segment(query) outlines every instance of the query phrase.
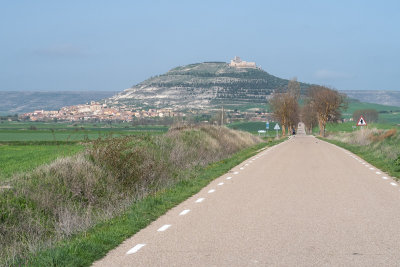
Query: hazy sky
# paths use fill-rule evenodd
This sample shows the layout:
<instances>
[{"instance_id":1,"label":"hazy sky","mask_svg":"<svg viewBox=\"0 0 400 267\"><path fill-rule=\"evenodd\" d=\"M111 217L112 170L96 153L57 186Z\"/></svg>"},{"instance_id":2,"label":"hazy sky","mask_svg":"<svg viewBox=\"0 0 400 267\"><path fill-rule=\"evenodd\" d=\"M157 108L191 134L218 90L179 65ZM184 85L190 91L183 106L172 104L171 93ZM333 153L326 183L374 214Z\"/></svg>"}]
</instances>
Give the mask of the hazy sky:
<instances>
[{"instance_id":1,"label":"hazy sky","mask_svg":"<svg viewBox=\"0 0 400 267\"><path fill-rule=\"evenodd\" d=\"M163 1L72 1L14 1L1 1L0 16L0 90L123 90L152 76L161 74L176 66L205 61L228 61L236 55L247 61L254 61L270 74L285 78L297 76L300 81L328 85L341 90L352 89L373 89L400 90L400 1L354 1L350 0L340 1L293 1L217 1L175 1L171 0Z\"/></svg>"}]
</instances>

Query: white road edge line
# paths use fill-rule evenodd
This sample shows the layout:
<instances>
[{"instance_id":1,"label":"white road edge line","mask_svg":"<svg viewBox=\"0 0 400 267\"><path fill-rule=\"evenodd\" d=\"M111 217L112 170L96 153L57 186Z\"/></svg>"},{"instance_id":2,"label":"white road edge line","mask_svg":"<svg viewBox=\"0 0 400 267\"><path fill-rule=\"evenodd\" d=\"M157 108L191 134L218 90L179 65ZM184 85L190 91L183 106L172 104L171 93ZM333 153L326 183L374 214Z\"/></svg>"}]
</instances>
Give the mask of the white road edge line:
<instances>
[{"instance_id":1,"label":"white road edge line","mask_svg":"<svg viewBox=\"0 0 400 267\"><path fill-rule=\"evenodd\" d=\"M397 186L399 185L393 182L389 183L393 186Z\"/></svg>"},{"instance_id":2,"label":"white road edge line","mask_svg":"<svg viewBox=\"0 0 400 267\"><path fill-rule=\"evenodd\" d=\"M208 191L208 193L212 193L215 192L215 189L212 189Z\"/></svg>"},{"instance_id":3,"label":"white road edge line","mask_svg":"<svg viewBox=\"0 0 400 267\"><path fill-rule=\"evenodd\" d=\"M181 215L179 216L185 215L191 211L188 209L183 210L179 215Z\"/></svg>"},{"instance_id":4,"label":"white road edge line","mask_svg":"<svg viewBox=\"0 0 400 267\"><path fill-rule=\"evenodd\" d=\"M232 177L228 177L225 179L229 180L233 178Z\"/></svg>"},{"instance_id":5,"label":"white road edge line","mask_svg":"<svg viewBox=\"0 0 400 267\"><path fill-rule=\"evenodd\" d=\"M217 186L221 186L225 183L221 182L217 184L219 185Z\"/></svg>"},{"instance_id":6,"label":"white road edge line","mask_svg":"<svg viewBox=\"0 0 400 267\"><path fill-rule=\"evenodd\" d=\"M235 175L239 174L239 172L235 171L237 172L234 172Z\"/></svg>"},{"instance_id":7,"label":"white road edge line","mask_svg":"<svg viewBox=\"0 0 400 267\"><path fill-rule=\"evenodd\" d=\"M203 201L204 201L205 198L200 198L198 199L194 202L199 203Z\"/></svg>"},{"instance_id":8,"label":"white road edge line","mask_svg":"<svg viewBox=\"0 0 400 267\"><path fill-rule=\"evenodd\" d=\"M388 178L389 177L383 176L382 179L387 180Z\"/></svg>"},{"instance_id":9,"label":"white road edge line","mask_svg":"<svg viewBox=\"0 0 400 267\"><path fill-rule=\"evenodd\" d=\"M241 167L240 170L243 170L245 168Z\"/></svg>"},{"instance_id":10,"label":"white road edge line","mask_svg":"<svg viewBox=\"0 0 400 267\"><path fill-rule=\"evenodd\" d=\"M167 224L165 225L164 225L157 230L158 232L162 232L168 229L171 225Z\"/></svg>"},{"instance_id":11,"label":"white road edge line","mask_svg":"<svg viewBox=\"0 0 400 267\"><path fill-rule=\"evenodd\" d=\"M376 174L379 175L382 173L377 171Z\"/></svg>"},{"instance_id":12,"label":"white road edge line","mask_svg":"<svg viewBox=\"0 0 400 267\"><path fill-rule=\"evenodd\" d=\"M127 255L136 253L138 251L147 244L138 244L132 248L126 253Z\"/></svg>"}]
</instances>

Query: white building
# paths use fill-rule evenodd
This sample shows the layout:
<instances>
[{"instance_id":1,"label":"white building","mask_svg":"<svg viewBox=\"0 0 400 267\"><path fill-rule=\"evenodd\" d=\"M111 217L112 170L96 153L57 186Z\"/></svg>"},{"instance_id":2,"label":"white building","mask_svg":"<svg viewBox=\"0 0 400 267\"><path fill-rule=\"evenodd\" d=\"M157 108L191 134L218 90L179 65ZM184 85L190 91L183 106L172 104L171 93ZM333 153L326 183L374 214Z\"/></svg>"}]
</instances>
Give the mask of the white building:
<instances>
[{"instance_id":1,"label":"white building","mask_svg":"<svg viewBox=\"0 0 400 267\"><path fill-rule=\"evenodd\" d=\"M236 55L232 61L231 59L230 65L231 67L244 68L257 68L256 64L255 62L251 62L243 61L237 56Z\"/></svg>"}]
</instances>

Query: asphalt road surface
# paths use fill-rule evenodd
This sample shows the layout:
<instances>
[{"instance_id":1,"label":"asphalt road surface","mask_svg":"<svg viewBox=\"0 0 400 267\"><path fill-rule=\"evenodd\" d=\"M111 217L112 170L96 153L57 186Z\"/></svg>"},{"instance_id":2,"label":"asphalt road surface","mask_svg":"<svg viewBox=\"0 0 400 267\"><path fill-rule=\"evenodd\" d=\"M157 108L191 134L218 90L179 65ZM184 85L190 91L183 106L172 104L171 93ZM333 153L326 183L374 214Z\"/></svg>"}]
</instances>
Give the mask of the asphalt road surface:
<instances>
[{"instance_id":1,"label":"asphalt road surface","mask_svg":"<svg viewBox=\"0 0 400 267\"><path fill-rule=\"evenodd\" d=\"M400 187L389 176L345 150L312 137L303 135L303 131L299 128L299 135L274 147L267 149L236 167L230 172L213 181L200 192L167 213L156 221L127 240L101 260L93 264L97 266L400 266Z\"/></svg>"}]
</instances>

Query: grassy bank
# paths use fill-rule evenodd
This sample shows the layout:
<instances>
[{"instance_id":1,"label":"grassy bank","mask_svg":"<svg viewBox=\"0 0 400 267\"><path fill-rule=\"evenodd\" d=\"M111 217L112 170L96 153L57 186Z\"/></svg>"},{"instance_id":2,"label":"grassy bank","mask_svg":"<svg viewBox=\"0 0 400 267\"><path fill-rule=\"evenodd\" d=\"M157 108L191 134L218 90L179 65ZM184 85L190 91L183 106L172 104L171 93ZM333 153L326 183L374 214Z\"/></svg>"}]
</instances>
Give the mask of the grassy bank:
<instances>
[{"instance_id":1,"label":"grassy bank","mask_svg":"<svg viewBox=\"0 0 400 267\"><path fill-rule=\"evenodd\" d=\"M328 138L322 138L324 140L344 148L350 151L382 170L388 173L395 178L400 179L400 136L399 132L396 128L387 130L381 129L376 129L366 128L368 129L359 130L352 132L341 132L329 135Z\"/></svg>"},{"instance_id":2,"label":"grassy bank","mask_svg":"<svg viewBox=\"0 0 400 267\"><path fill-rule=\"evenodd\" d=\"M195 193L212 180L255 153L256 150L265 145L252 135L223 128L205 126L195 128L173 129L164 135L153 135L96 141L90 149L73 157L61 159L39 168L32 172L16 177L11 190L4 190L0 194L0 240L2 248L1 254L3 262L7 257L10 264L35 266L60 265L80 266L89 265L92 261L101 257L110 249L152 221L172 207Z\"/></svg>"}]
</instances>

